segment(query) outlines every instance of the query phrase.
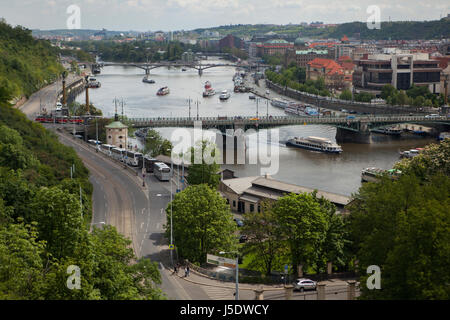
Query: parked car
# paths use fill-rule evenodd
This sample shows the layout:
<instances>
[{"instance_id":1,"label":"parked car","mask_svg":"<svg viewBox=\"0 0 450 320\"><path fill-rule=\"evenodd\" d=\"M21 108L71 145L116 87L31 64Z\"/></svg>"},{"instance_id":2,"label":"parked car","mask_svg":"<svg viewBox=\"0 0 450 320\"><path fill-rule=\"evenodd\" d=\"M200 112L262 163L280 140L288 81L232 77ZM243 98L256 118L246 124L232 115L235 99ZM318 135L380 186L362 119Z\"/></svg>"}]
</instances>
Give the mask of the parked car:
<instances>
[{"instance_id":1,"label":"parked car","mask_svg":"<svg viewBox=\"0 0 450 320\"><path fill-rule=\"evenodd\" d=\"M294 291L298 291L302 292L308 290L316 290L317 284L315 281L309 279L299 278L301 279L297 279L293 284L294 288Z\"/></svg>"},{"instance_id":2,"label":"parked car","mask_svg":"<svg viewBox=\"0 0 450 320\"><path fill-rule=\"evenodd\" d=\"M350 110L349 113L352 114L357 114L357 112L353 110Z\"/></svg>"},{"instance_id":3,"label":"parked car","mask_svg":"<svg viewBox=\"0 0 450 320\"><path fill-rule=\"evenodd\" d=\"M269 95L270 93L270 91L268 90L266 90L266 94Z\"/></svg>"},{"instance_id":4,"label":"parked car","mask_svg":"<svg viewBox=\"0 0 450 320\"><path fill-rule=\"evenodd\" d=\"M339 110L344 113L348 113L348 110L344 109Z\"/></svg>"},{"instance_id":5,"label":"parked car","mask_svg":"<svg viewBox=\"0 0 450 320\"><path fill-rule=\"evenodd\" d=\"M242 220L238 218L235 218L234 220L236 223L238 227L242 227L244 224Z\"/></svg>"},{"instance_id":6,"label":"parked car","mask_svg":"<svg viewBox=\"0 0 450 320\"><path fill-rule=\"evenodd\" d=\"M426 115L425 118L434 118L439 117L439 114L428 114L430 115Z\"/></svg>"},{"instance_id":7,"label":"parked car","mask_svg":"<svg viewBox=\"0 0 450 320\"><path fill-rule=\"evenodd\" d=\"M246 235L241 235L239 238L239 243L243 243L247 241L248 240L248 236Z\"/></svg>"}]
</instances>

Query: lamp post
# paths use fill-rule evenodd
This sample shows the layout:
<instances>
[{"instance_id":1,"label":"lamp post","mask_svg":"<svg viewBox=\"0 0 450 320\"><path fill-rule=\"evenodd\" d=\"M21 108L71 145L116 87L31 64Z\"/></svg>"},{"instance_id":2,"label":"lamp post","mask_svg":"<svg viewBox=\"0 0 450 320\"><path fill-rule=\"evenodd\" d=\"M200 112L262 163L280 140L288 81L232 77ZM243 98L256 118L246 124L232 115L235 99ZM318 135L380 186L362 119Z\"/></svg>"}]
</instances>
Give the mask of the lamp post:
<instances>
[{"instance_id":1,"label":"lamp post","mask_svg":"<svg viewBox=\"0 0 450 320\"><path fill-rule=\"evenodd\" d=\"M235 261L236 267L235 266L236 273L236 277L235 275L236 283L235 300L239 300L239 284L238 280L239 270L239 254L237 251L227 252L222 251L218 253L221 255L228 253L231 253L236 254L236 263Z\"/></svg>"}]
</instances>

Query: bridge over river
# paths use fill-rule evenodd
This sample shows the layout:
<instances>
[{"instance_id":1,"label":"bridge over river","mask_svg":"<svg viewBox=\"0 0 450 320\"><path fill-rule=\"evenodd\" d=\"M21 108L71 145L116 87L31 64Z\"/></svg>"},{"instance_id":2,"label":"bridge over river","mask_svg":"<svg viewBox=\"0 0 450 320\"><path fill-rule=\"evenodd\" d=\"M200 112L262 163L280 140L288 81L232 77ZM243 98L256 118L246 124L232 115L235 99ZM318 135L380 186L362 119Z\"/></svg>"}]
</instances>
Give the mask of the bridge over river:
<instances>
[{"instance_id":1,"label":"bridge over river","mask_svg":"<svg viewBox=\"0 0 450 320\"><path fill-rule=\"evenodd\" d=\"M338 117L334 116L307 117L293 116L245 117L238 116L234 117L213 117L155 118L132 118L127 119L133 128L155 127L189 127L200 126L204 129L210 129L215 128L225 133L227 129L241 130L254 129L265 129L284 126L299 125L329 125L337 127L336 138L338 142L359 142L363 143L368 142L371 130L393 125L405 123L432 126L450 126L450 117L446 116L433 117L416 115L414 116L394 114L396 115L385 115L381 116L371 115L345 117L345 116Z\"/></svg>"},{"instance_id":2,"label":"bridge over river","mask_svg":"<svg viewBox=\"0 0 450 320\"><path fill-rule=\"evenodd\" d=\"M126 63L106 62L97 64L92 66L91 68L99 68L107 66L129 66L139 68L145 70L146 75L150 74L151 70L162 67L181 67L190 68L198 70L199 75L202 75L203 71L207 69L218 67L237 67L247 69L247 70L256 69L260 67L268 67L268 65L260 64L254 64L232 63L200 63L199 61L191 62L185 62L179 61L169 62L165 61L163 62L158 62L136 63Z\"/></svg>"}]
</instances>

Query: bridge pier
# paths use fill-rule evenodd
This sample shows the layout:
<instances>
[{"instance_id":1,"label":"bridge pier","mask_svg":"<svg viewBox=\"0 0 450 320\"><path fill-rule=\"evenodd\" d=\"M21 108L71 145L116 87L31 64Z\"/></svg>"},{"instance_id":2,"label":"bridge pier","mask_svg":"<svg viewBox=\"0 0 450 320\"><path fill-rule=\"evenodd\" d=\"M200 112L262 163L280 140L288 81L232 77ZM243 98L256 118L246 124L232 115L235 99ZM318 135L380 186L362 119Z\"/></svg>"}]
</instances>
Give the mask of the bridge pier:
<instances>
[{"instance_id":1,"label":"bridge pier","mask_svg":"<svg viewBox=\"0 0 450 320\"><path fill-rule=\"evenodd\" d=\"M147 68L145 69L145 73L147 76L150 75L150 70L151 69Z\"/></svg>"},{"instance_id":2,"label":"bridge pier","mask_svg":"<svg viewBox=\"0 0 450 320\"><path fill-rule=\"evenodd\" d=\"M201 76L203 73L203 69L198 69L198 74Z\"/></svg>"},{"instance_id":3,"label":"bridge pier","mask_svg":"<svg viewBox=\"0 0 450 320\"><path fill-rule=\"evenodd\" d=\"M216 135L216 144L220 151L222 155L222 164L245 164L246 154L246 146L244 134L240 135L233 132L233 135L228 135L223 131L219 134L218 132Z\"/></svg>"},{"instance_id":4,"label":"bridge pier","mask_svg":"<svg viewBox=\"0 0 450 320\"><path fill-rule=\"evenodd\" d=\"M336 141L339 143L356 143L367 144L371 143L371 139L370 132L368 131L357 131L349 130L339 127L337 127L336 136Z\"/></svg>"}]
</instances>

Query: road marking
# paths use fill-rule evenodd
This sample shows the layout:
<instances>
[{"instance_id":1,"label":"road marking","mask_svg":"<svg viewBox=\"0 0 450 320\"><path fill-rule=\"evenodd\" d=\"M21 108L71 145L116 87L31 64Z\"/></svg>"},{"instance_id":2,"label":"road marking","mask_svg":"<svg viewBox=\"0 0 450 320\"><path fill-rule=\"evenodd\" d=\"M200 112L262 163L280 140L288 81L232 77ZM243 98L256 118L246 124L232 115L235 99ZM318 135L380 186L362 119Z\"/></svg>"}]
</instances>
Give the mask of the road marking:
<instances>
[{"instance_id":1,"label":"road marking","mask_svg":"<svg viewBox=\"0 0 450 320\"><path fill-rule=\"evenodd\" d=\"M143 228L144 224L144 222L142 222L140 228L141 230Z\"/></svg>"},{"instance_id":2,"label":"road marking","mask_svg":"<svg viewBox=\"0 0 450 320\"><path fill-rule=\"evenodd\" d=\"M145 212L145 208L143 208L141 213L142 213L143 216Z\"/></svg>"},{"instance_id":3,"label":"road marking","mask_svg":"<svg viewBox=\"0 0 450 320\"><path fill-rule=\"evenodd\" d=\"M165 268L163 264L162 263L161 261L160 263L161 269L164 270L165 270Z\"/></svg>"},{"instance_id":4,"label":"road marking","mask_svg":"<svg viewBox=\"0 0 450 320\"><path fill-rule=\"evenodd\" d=\"M157 230L160 230L161 228L161 223L157 223L156 228L157 226Z\"/></svg>"}]
</instances>

